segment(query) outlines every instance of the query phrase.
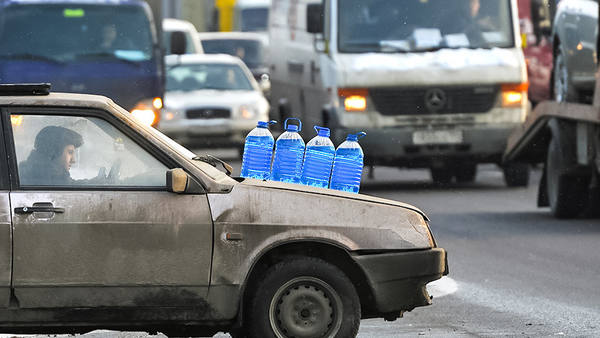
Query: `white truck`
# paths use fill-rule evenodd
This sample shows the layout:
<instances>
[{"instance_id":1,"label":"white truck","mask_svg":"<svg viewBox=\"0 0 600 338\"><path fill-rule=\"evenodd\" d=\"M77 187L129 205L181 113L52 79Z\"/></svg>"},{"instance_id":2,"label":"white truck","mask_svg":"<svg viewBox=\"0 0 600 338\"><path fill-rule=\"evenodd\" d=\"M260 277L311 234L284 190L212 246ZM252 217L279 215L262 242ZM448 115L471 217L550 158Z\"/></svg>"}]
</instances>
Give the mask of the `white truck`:
<instances>
[{"instance_id":1,"label":"white truck","mask_svg":"<svg viewBox=\"0 0 600 338\"><path fill-rule=\"evenodd\" d=\"M418 168L430 168L433 181L446 184L454 179L458 182L474 181L478 163L501 163L508 135L513 128L523 122L528 111L526 66L521 48L516 0L414 0L396 1L374 0L274 0L271 9L269 32L271 44L270 70L272 82L271 104L280 107L273 112L273 117L281 120L292 115L301 118L306 126L323 125L331 128L334 141L338 145L349 132L365 131L369 135L361 140L367 165L385 165ZM519 163L502 164L507 186L523 186L529 183L529 166Z\"/></svg>"}]
</instances>

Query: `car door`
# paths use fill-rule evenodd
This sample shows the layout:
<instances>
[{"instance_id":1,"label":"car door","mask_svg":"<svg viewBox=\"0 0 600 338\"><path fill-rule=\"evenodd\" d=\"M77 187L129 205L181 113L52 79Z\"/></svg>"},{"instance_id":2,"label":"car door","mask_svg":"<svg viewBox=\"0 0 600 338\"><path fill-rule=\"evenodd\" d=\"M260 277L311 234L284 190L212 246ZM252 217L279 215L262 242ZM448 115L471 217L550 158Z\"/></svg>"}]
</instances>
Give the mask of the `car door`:
<instances>
[{"instance_id":1,"label":"car door","mask_svg":"<svg viewBox=\"0 0 600 338\"><path fill-rule=\"evenodd\" d=\"M11 215L9 197L8 166L7 166L5 150L3 139L0 136L0 308L4 308L8 307L10 299L10 293L12 266L12 240Z\"/></svg>"},{"instance_id":2,"label":"car door","mask_svg":"<svg viewBox=\"0 0 600 338\"><path fill-rule=\"evenodd\" d=\"M12 121L20 120L21 124L11 123L5 116L5 131L12 174L10 199L14 232L14 266L13 281L14 293L22 308L198 306L205 303L209 283L212 246L212 223L206 194L174 194L166 190L166 171L177 164L120 121L106 113L81 110L19 110L9 111Z\"/></svg>"}]
</instances>

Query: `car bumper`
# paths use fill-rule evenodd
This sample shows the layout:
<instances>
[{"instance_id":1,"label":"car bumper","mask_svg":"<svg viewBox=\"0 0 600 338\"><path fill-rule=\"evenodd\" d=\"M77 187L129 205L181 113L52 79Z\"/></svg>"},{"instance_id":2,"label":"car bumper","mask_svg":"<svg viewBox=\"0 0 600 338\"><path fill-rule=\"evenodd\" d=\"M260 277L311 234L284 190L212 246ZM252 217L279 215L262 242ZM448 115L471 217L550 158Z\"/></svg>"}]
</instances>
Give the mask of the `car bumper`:
<instances>
[{"instance_id":1,"label":"car bumper","mask_svg":"<svg viewBox=\"0 0 600 338\"><path fill-rule=\"evenodd\" d=\"M416 307L430 305L431 299L426 288L426 284L448 274L447 252L441 248L432 249L415 251L363 255L353 256L354 260L363 270L371 287L374 298L374 310L380 315L399 313L412 310Z\"/></svg>"},{"instance_id":2,"label":"car bumper","mask_svg":"<svg viewBox=\"0 0 600 338\"><path fill-rule=\"evenodd\" d=\"M245 121L232 121L228 119L213 119L209 120L182 120L171 122L161 122L159 129L168 136L187 146L239 146L243 144L246 136L256 125L257 121L253 120Z\"/></svg>"},{"instance_id":3,"label":"car bumper","mask_svg":"<svg viewBox=\"0 0 600 338\"><path fill-rule=\"evenodd\" d=\"M365 163L406 167L422 168L434 166L436 161L463 159L478 163L497 163L501 161L501 156L505 149L508 136L518 124L508 124L504 125L456 127L450 130L461 133L462 141L454 143L415 144L413 137L414 132L430 131L428 130L418 130L408 127L390 127L358 130L342 128L336 130L335 136L338 143L342 142L346 135L360 131L364 131L369 135L360 141L365 154Z\"/></svg>"}]
</instances>

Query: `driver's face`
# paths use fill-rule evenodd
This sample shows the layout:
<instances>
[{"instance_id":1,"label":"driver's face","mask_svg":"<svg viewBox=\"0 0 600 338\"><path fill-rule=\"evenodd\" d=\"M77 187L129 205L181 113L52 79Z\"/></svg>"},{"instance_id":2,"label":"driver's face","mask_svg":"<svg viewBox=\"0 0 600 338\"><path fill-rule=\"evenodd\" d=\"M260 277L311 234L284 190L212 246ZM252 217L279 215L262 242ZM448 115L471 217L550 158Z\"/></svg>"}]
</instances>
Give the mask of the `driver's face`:
<instances>
[{"instance_id":1,"label":"driver's face","mask_svg":"<svg viewBox=\"0 0 600 338\"><path fill-rule=\"evenodd\" d=\"M74 145L67 145L64 149L60 159L60 163L63 168L67 171L70 171L72 164L76 163L75 156L75 149Z\"/></svg>"}]
</instances>

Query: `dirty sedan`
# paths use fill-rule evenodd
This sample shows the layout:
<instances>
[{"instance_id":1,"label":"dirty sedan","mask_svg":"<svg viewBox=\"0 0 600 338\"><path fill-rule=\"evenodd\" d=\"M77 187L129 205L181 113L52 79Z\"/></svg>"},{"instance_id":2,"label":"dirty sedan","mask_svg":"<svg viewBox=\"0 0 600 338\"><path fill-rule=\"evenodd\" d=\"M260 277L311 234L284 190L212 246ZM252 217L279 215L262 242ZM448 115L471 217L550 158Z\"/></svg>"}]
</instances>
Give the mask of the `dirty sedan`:
<instances>
[{"instance_id":1,"label":"dirty sedan","mask_svg":"<svg viewBox=\"0 0 600 338\"><path fill-rule=\"evenodd\" d=\"M214 157L196 156L151 127L147 127L106 97L49 92L48 86L1 86L2 129L0 194L0 332L27 333L74 333L100 329L159 331L169 335L204 335L226 330L236 337L355 337L361 318L381 317L392 321L413 308L431 304L425 285L448 272L445 249L438 248L429 228L428 219L419 209L400 202L318 188L231 177L214 166L227 166Z\"/></svg>"}]
</instances>

